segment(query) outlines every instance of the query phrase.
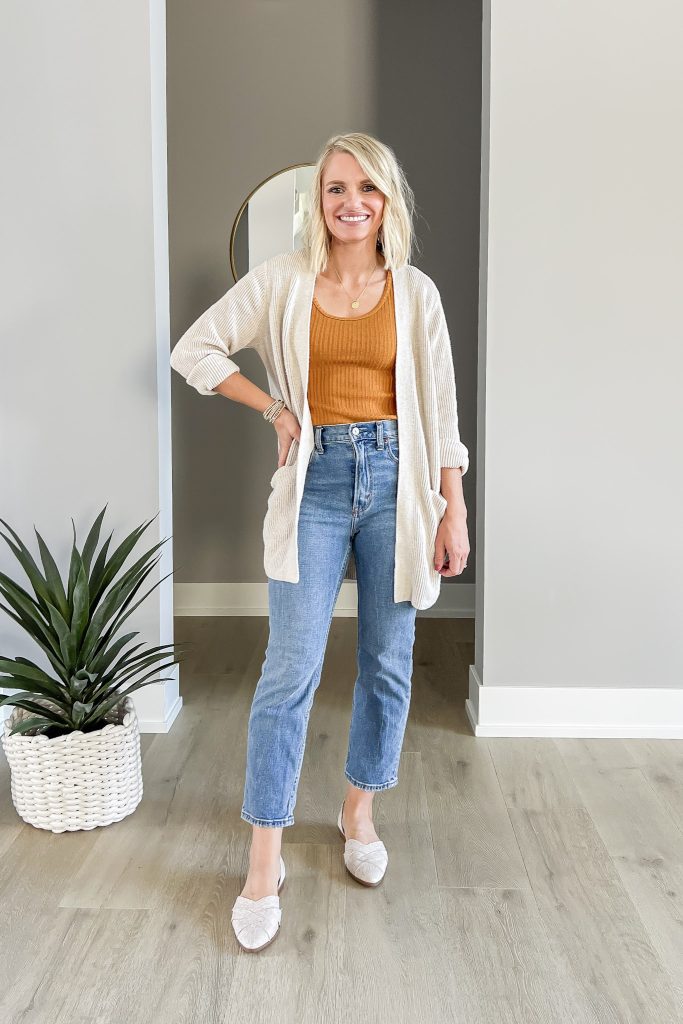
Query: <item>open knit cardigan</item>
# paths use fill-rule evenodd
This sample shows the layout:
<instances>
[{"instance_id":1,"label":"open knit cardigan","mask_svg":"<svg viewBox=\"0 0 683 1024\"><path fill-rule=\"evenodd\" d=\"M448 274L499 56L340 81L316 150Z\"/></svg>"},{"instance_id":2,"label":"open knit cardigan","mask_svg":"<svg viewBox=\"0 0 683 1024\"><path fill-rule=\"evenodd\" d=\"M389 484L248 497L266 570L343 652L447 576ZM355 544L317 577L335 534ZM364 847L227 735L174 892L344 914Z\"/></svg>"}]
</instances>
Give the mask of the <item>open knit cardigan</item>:
<instances>
[{"instance_id":1,"label":"open knit cardigan","mask_svg":"<svg viewBox=\"0 0 683 1024\"><path fill-rule=\"evenodd\" d=\"M292 440L284 465L274 470L263 527L264 566L267 577L298 584L299 580L297 527L299 511L314 435L307 394L311 312L316 276L309 268L307 250L299 249L268 258L249 271L191 325L172 350L170 364L202 396L216 395L214 388L240 367L230 358L242 348L255 348L264 364L271 396L283 399L301 425L300 441ZM438 288L426 274L408 263L392 270L397 340L395 376L399 452L395 557L393 593L395 602L409 600L416 609L427 609L438 599L442 576L434 569L435 534L448 503L440 492L441 467L460 467L463 476L469 465L468 450L459 437L455 376L450 339Z\"/></svg>"}]
</instances>

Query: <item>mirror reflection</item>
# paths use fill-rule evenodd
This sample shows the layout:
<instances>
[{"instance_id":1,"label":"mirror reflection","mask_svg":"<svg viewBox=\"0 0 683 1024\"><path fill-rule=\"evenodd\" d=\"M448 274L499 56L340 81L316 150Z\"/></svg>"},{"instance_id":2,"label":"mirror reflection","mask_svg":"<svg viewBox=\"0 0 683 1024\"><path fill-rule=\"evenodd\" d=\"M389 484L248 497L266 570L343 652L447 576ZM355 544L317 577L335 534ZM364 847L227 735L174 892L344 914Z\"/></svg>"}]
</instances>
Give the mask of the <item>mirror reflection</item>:
<instances>
[{"instance_id":1,"label":"mirror reflection","mask_svg":"<svg viewBox=\"0 0 683 1024\"><path fill-rule=\"evenodd\" d=\"M284 168L261 182L244 201L235 219L230 238L230 263L235 282L260 262L280 252L301 248L303 244L302 233L304 217L307 209L314 164L306 163Z\"/></svg>"}]
</instances>

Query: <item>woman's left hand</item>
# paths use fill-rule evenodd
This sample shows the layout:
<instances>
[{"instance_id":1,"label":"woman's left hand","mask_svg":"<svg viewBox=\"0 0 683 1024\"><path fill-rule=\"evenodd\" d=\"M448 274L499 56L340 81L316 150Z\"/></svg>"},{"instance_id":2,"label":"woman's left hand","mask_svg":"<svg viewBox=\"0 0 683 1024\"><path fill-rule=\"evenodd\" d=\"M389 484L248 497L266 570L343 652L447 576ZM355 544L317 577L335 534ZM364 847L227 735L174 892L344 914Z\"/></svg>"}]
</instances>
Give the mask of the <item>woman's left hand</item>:
<instances>
[{"instance_id":1,"label":"woman's left hand","mask_svg":"<svg viewBox=\"0 0 683 1024\"><path fill-rule=\"evenodd\" d=\"M462 516L449 516L447 511L438 527L435 543L435 555L434 568L444 577L460 575L465 568L470 550L466 517Z\"/></svg>"}]
</instances>

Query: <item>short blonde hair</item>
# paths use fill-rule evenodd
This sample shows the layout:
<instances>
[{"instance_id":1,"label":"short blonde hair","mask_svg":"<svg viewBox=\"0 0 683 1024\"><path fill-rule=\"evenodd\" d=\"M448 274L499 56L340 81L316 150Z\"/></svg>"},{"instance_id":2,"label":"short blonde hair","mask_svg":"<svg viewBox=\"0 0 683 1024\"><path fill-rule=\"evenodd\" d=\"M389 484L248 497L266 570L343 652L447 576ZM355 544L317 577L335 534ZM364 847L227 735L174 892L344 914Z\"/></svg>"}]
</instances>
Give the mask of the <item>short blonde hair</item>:
<instances>
[{"instance_id":1,"label":"short blonde hair","mask_svg":"<svg viewBox=\"0 0 683 1024\"><path fill-rule=\"evenodd\" d=\"M333 135L325 144L315 165L310 194L309 208L304 221L303 232L304 245L309 249L309 269L317 274L327 266L330 249L330 233L326 223L322 207L322 176L327 159L335 152L345 152L355 157L364 172L385 197L382 223L378 233L378 249L383 255L385 268L394 270L409 262L414 241L413 217L415 209L414 194L392 149L367 133L355 132Z\"/></svg>"}]
</instances>

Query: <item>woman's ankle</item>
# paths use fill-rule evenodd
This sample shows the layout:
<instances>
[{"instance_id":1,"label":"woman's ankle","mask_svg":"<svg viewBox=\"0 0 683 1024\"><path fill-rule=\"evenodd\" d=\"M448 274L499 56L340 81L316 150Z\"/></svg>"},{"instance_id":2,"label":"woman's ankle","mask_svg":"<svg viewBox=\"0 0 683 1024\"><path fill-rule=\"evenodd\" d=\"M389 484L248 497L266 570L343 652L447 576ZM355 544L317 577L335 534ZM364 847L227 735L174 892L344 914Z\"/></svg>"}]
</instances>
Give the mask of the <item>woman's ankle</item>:
<instances>
[{"instance_id":1,"label":"woman's ankle","mask_svg":"<svg viewBox=\"0 0 683 1024\"><path fill-rule=\"evenodd\" d=\"M249 868L243 889L241 894L252 899L258 899L265 895L277 894L277 890L280 873L280 856L278 852L277 857L270 859L260 859L250 860Z\"/></svg>"},{"instance_id":2,"label":"woman's ankle","mask_svg":"<svg viewBox=\"0 0 683 1024\"><path fill-rule=\"evenodd\" d=\"M250 872L246 879L240 895L253 900L261 899L264 895L277 895L278 891L278 879L269 874L268 875L254 874Z\"/></svg>"},{"instance_id":3,"label":"woman's ankle","mask_svg":"<svg viewBox=\"0 0 683 1024\"><path fill-rule=\"evenodd\" d=\"M350 785L344 799L344 804L343 815L345 819L352 820L372 820L372 812L374 793L369 791L362 791Z\"/></svg>"},{"instance_id":4,"label":"woman's ankle","mask_svg":"<svg viewBox=\"0 0 683 1024\"><path fill-rule=\"evenodd\" d=\"M252 837L249 854L249 862L250 870L260 873L271 871L279 871L279 866L281 850L282 829L252 826Z\"/></svg>"}]
</instances>

